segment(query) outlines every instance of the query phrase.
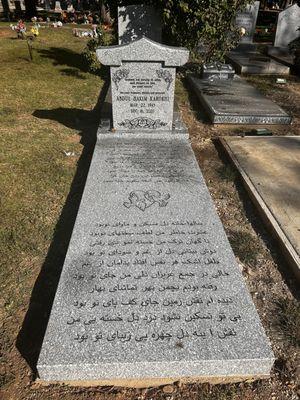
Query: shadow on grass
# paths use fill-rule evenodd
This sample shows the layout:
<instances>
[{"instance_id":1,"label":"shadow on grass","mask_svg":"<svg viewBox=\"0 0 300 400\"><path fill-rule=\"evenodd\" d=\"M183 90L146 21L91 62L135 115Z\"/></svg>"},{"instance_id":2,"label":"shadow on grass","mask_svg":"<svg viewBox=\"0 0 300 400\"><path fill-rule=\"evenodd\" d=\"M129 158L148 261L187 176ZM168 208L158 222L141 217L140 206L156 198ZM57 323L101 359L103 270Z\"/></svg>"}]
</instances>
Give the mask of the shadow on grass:
<instances>
[{"instance_id":1,"label":"shadow on grass","mask_svg":"<svg viewBox=\"0 0 300 400\"><path fill-rule=\"evenodd\" d=\"M64 75L74 77L80 79L87 79L86 76L82 75L78 69L74 68L64 68L66 69L62 69L61 72Z\"/></svg>"},{"instance_id":2,"label":"shadow on grass","mask_svg":"<svg viewBox=\"0 0 300 400\"><path fill-rule=\"evenodd\" d=\"M89 70L88 64L83 57L81 53L74 51L70 49L58 47L51 47L48 49L36 49L37 53L42 57L47 58L53 60L53 65L57 66L61 65L71 67L62 70L62 74L80 77L79 71L87 73L88 72L98 74L102 79L106 79L108 75L108 70L105 66L101 65L98 70L94 72Z\"/></svg>"},{"instance_id":3,"label":"shadow on grass","mask_svg":"<svg viewBox=\"0 0 300 400\"><path fill-rule=\"evenodd\" d=\"M210 120L208 115L203 108L199 99L193 87L191 81L190 83L186 77L183 81L183 84L188 94L189 104L190 102L191 109L195 114L196 115L196 119L204 124L210 124Z\"/></svg>"},{"instance_id":4,"label":"shadow on grass","mask_svg":"<svg viewBox=\"0 0 300 400\"><path fill-rule=\"evenodd\" d=\"M81 143L84 147L80 158L77 165L77 170L64 206L54 232L54 236L47 255L31 294L30 303L21 329L17 337L16 346L31 368L36 373L36 365L40 351L61 272L77 214L91 161L96 139L96 134L99 123L100 115L100 111L103 105L108 86L106 83L102 89L94 110L90 111L75 109L60 108L51 110L36 110L33 115L38 118L54 120L70 128L75 129L80 131L81 139Z\"/></svg>"}]
</instances>

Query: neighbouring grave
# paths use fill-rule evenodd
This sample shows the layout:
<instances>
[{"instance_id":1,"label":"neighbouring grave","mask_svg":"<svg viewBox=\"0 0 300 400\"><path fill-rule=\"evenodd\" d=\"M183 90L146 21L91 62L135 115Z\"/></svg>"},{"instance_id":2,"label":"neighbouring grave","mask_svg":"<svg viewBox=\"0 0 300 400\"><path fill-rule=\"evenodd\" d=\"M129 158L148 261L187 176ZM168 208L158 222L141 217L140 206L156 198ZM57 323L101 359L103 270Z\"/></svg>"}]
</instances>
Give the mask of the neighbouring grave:
<instances>
[{"instance_id":1,"label":"neighbouring grave","mask_svg":"<svg viewBox=\"0 0 300 400\"><path fill-rule=\"evenodd\" d=\"M274 136L272 137L227 137L220 139L222 145L241 175L244 185L267 227L278 241L285 258L292 268L300 283L300 217L299 213L300 205L300 137L294 136Z\"/></svg>"},{"instance_id":2,"label":"neighbouring grave","mask_svg":"<svg viewBox=\"0 0 300 400\"><path fill-rule=\"evenodd\" d=\"M274 47L281 47L285 48L288 47L289 43L296 39L296 38L300 37L300 7L296 4L294 4L279 13L278 17Z\"/></svg>"},{"instance_id":3,"label":"neighbouring grave","mask_svg":"<svg viewBox=\"0 0 300 400\"><path fill-rule=\"evenodd\" d=\"M153 6L139 5L130 5L126 6L118 7L118 29L119 45L126 44L130 42L138 39L144 36L157 42L161 42L162 32L162 28L161 17L158 10L156 10Z\"/></svg>"},{"instance_id":4,"label":"neighbouring grave","mask_svg":"<svg viewBox=\"0 0 300 400\"><path fill-rule=\"evenodd\" d=\"M243 44L252 45L255 32L256 24L259 10L260 2L261 1L255 1L254 4L250 4L242 11L237 14L236 21L236 25L241 28L244 28L246 32L245 31L245 35L242 36L240 43Z\"/></svg>"},{"instance_id":5,"label":"neighbouring grave","mask_svg":"<svg viewBox=\"0 0 300 400\"><path fill-rule=\"evenodd\" d=\"M230 80L216 80L202 79L192 76L187 77L196 93L202 106L208 115L212 123L219 124L290 124L292 119L283 109L262 94L255 88L246 82L243 78L236 76Z\"/></svg>"},{"instance_id":6,"label":"neighbouring grave","mask_svg":"<svg viewBox=\"0 0 300 400\"><path fill-rule=\"evenodd\" d=\"M279 13L277 23L276 33L275 37L274 46L268 46L268 55L269 55L276 60L290 67L294 66L294 57L290 52L288 46L293 40L297 39L300 35L300 7L296 4L294 4Z\"/></svg>"},{"instance_id":7,"label":"neighbouring grave","mask_svg":"<svg viewBox=\"0 0 300 400\"><path fill-rule=\"evenodd\" d=\"M55 1L55 11L62 11L61 5L60 1Z\"/></svg>"},{"instance_id":8,"label":"neighbouring grave","mask_svg":"<svg viewBox=\"0 0 300 400\"><path fill-rule=\"evenodd\" d=\"M231 381L268 376L274 360L273 354L221 223L218 217L189 142L186 129L172 127L175 68L188 61L188 50L167 47L144 38L125 46L97 49L97 55L102 64L111 65L111 74L113 118L112 127L105 120L100 127L87 181L51 313L37 367L40 378L47 381L86 381L104 385L149 386L180 380Z\"/></svg>"},{"instance_id":9,"label":"neighbouring grave","mask_svg":"<svg viewBox=\"0 0 300 400\"><path fill-rule=\"evenodd\" d=\"M256 46L253 42L260 1L256 1L253 5L248 5L245 11L238 13L236 20L236 25L246 30L246 34L242 38L237 48L227 54L227 61L232 64L235 70L239 74L260 74L271 75L276 74L285 75L289 74L290 69L287 65L283 65L279 62L273 60L268 56L260 53L256 50Z\"/></svg>"},{"instance_id":10,"label":"neighbouring grave","mask_svg":"<svg viewBox=\"0 0 300 400\"><path fill-rule=\"evenodd\" d=\"M250 74L273 75L288 75L290 72L290 67L282 64L272 59L267 55L262 54L256 51L246 51L244 52L235 50L228 53L226 57L227 61L232 64L238 74Z\"/></svg>"}]
</instances>

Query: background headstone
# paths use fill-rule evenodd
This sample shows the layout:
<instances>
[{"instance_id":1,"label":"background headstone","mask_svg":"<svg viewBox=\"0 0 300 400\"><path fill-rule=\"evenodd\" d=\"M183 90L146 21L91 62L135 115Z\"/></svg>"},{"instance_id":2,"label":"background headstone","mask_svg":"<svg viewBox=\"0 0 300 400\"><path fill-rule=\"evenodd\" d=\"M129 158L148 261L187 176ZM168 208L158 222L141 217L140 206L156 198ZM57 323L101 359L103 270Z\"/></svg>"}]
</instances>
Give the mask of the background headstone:
<instances>
[{"instance_id":1,"label":"background headstone","mask_svg":"<svg viewBox=\"0 0 300 400\"><path fill-rule=\"evenodd\" d=\"M44 4L45 10L49 11L51 8L50 0L45 0Z\"/></svg>"},{"instance_id":2,"label":"background headstone","mask_svg":"<svg viewBox=\"0 0 300 400\"><path fill-rule=\"evenodd\" d=\"M118 28L119 44L126 44L132 41L140 38L144 36L149 38L157 42L161 42L162 28L161 17L158 10L151 6L139 5L132 5L130 6L122 7L118 7Z\"/></svg>"},{"instance_id":3,"label":"background headstone","mask_svg":"<svg viewBox=\"0 0 300 400\"><path fill-rule=\"evenodd\" d=\"M248 5L244 11L239 12L236 18L236 24L238 27L245 28L246 32L246 34L242 37L240 43L245 44L252 43L255 32L256 25L258 13L259 9L260 1L255 1L254 4Z\"/></svg>"},{"instance_id":4,"label":"background headstone","mask_svg":"<svg viewBox=\"0 0 300 400\"><path fill-rule=\"evenodd\" d=\"M156 130L172 130L173 117L175 78L175 67L185 64L188 60L189 54L186 49L174 48L156 43L146 38L143 38L120 47L105 47L97 49L97 56L103 65L111 65L111 79L113 110L113 128L118 131L123 131L142 130L150 132ZM142 61L148 58L147 62Z\"/></svg>"},{"instance_id":5,"label":"background headstone","mask_svg":"<svg viewBox=\"0 0 300 400\"><path fill-rule=\"evenodd\" d=\"M21 5L21 1L19 0L17 0L14 2L15 6L15 17L17 17L17 18L21 17L22 13Z\"/></svg>"},{"instance_id":6,"label":"background headstone","mask_svg":"<svg viewBox=\"0 0 300 400\"><path fill-rule=\"evenodd\" d=\"M276 33L274 45L276 47L288 47L289 43L300 36L300 8L296 3L279 13L278 17Z\"/></svg>"},{"instance_id":7,"label":"background headstone","mask_svg":"<svg viewBox=\"0 0 300 400\"><path fill-rule=\"evenodd\" d=\"M62 10L60 1L55 1L55 11L61 11Z\"/></svg>"}]
</instances>

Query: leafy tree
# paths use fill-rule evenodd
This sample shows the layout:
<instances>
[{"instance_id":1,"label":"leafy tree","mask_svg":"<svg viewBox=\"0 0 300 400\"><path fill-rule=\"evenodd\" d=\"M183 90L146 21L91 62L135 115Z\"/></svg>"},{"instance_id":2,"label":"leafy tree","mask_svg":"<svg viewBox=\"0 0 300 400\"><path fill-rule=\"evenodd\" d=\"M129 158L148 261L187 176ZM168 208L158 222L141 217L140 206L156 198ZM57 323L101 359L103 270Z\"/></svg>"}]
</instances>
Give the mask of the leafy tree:
<instances>
[{"instance_id":1,"label":"leafy tree","mask_svg":"<svg viewBox=\"0 0 300 400\"><path fill-rule=\"evenodd\" d=\"M3 9L3 11L5 19L10 20L10 10L8 0L1 0L2 5Z\"/></svg>"},{"instance_id":2,"label":"leafy tree","mask_svg":"<svg viewBox=\"0 0 300 400\"><path fill-rule=\"evenodd\" d=\"M164 28L164 32L168 41L175 45L181 45L186 47L195 52L200 43L204 50L202 57L202 61L219 60L223 60L226 53L231 49L236 46L241 36L239 29L235 26L235 18L239 10L244 9L247 4L253 3L253 0L132 0L110 0L108 3L115 18L117 6L133 4L151 4L162 9Z\"/></svg>"},{"instance_id":3,"label":"leafy tree","mask_svg":"<svg viewBox=\"0 0 300 400\"><path fill-rule=\"evenodd\" d=\"M235 24L235 18L238 12L244 9L247 4L254 3L250 0L169 0L165 1L161 0L159 2L163 10L163 18L166 31L176 44L185 46L194 52L200 44L202 48L202 60L206 62L216 60L222 61L226 53L236 45L240 39L241 35L240 29Z\"/></svg>"}]
</instances>

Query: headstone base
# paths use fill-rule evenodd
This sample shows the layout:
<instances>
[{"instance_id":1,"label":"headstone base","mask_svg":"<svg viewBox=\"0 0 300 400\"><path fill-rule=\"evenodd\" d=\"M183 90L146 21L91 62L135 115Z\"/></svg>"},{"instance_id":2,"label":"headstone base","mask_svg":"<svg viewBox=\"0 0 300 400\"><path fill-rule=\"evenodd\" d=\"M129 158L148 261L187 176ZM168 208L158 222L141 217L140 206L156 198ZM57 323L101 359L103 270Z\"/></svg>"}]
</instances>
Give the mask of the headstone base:
<instances>
[{"instance_id":1,"label":"headstone base","mask_svg":"<svg viewBox=\"0 0 300 400\"><path fill-rule=\"evenodd\" d=\"M191 76L188 79L196 93L202 106L208 115L212 123L217 124L290 124L292 119L285 111L276 104L264 96L256 89L247 83L244 79L237 76L232 80L228 81L223 80L212 82Z\"/></svg>"},{"instance_id":2,"label":"headstone base","mask_svg":"<svg viewBox=\"0 0 300 400\"><path fill-rule=\"evenodd\" d=\"M257 50L257 44L255 43L239 43L237 47L233 50L231 51L244 53L249 52L256 52Z\"/></svg>"},{"instance_id":3,"label":"headstone base","mask_svg":"<svg viewBox=\"0 0 300 400\"><path fill-rule=\"evenodd\" d=\"M126 380L122 379L106 380L88 380L58 381L45 381L38 379L34 382L38 385L43 386L50 386L54 384L61 384L73 387L94 387L101 386L99 387L111 386L123 388L136 388L134 389L153 388L178 383L185 384L198 383L196 384L208 383L213 385L222 384L230 384L242 382L252 382L257 380L268 379L270 378L270 374L262 375L261 374L256 376L251 375L231 376L222 376L218 377L214 376L193 378L183 379L185 378L163 378L159 379L157 378L140 380L140 379L132 380L134 379Z\"/></svg>"}]
</instances>

